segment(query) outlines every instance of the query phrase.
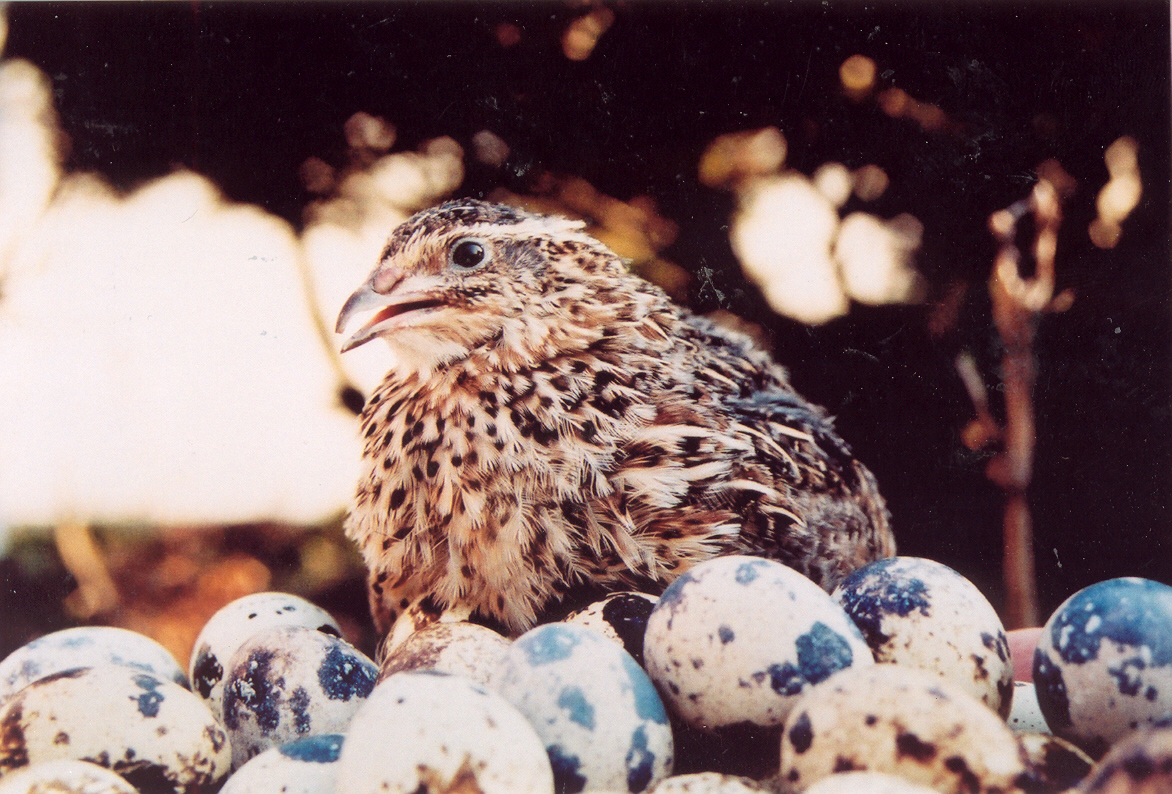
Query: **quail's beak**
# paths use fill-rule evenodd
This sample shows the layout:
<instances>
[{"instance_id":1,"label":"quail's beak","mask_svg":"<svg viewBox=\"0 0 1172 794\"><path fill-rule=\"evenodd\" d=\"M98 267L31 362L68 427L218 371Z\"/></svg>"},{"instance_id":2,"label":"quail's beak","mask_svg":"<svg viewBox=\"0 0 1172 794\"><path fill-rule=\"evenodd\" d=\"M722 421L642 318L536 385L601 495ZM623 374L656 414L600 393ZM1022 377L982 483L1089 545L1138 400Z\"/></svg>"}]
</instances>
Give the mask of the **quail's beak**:
<instances>
[{"instance_id":1,"label":"quail's beak","mask_svg":"<svg viewBox=\"0 0 1172 794\"><path fill-rule=\"evenodd\" d=\"M396 319L409 312L424 311L444 306L439 294L436 290L406 290L399 288L400 282L396 282L388 293L376 291L373 278L351 295L342 307L336 323L335 333L343 333L355 315L370 311L376 312L372 317L344 342L340 352L347 352L394 328L410 323Z\"/></svg>"}]
</instances>

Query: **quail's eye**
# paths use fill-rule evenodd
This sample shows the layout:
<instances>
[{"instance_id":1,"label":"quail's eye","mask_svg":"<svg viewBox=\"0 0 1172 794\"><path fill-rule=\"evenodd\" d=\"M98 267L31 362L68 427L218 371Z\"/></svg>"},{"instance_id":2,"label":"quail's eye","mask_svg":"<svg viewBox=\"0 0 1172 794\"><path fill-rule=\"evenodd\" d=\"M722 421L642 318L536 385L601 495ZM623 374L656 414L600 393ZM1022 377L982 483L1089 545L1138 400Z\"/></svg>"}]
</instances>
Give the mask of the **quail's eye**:
<instances>
[{"instance_id":1,"label":"quail's eye","mask_svg":"<svg viewBox=\"0 0 1172 794\"><path fill-rule=\"evenodd\" d=\"M472 238L465 238L456 242L450 249L450 261L454 268L461 271L473 270L484 264L488 258L488 247L483 241Z\"/></svg>"}]
</instances>

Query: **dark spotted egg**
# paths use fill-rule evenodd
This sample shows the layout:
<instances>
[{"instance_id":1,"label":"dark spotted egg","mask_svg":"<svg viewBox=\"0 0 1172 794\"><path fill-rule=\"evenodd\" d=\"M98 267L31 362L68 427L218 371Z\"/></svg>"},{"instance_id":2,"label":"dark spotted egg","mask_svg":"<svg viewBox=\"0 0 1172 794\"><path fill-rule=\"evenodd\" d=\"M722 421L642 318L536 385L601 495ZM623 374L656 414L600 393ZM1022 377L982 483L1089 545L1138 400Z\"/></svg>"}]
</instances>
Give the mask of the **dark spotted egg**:
<instances>
[{"instance_id":1,"label":"dark spotted egg","mask_svg":"<svg viewBox=\"0 0 1172 794\"><path fill-rule=\"evenodd\" d=\"M643 647L647 621L658 597L636 592L619 592L610 595L568 616L564 622L586 626L599 632L622 645L640 665L644 665Z\"/></svg>"},{"instance_id":2,"label":"dark spotted egg","mask_svg":"<svg viewBox=\"0 0 1172 794\"><path fill-rule=\"evenodd\" d=\"M125 779L108 769L86 761L66 759L37 763L6 775L0 781L0 794L140 794Z\"/></svg>"},{"instance_id":3,"label":"dark spotted egg","mask_svg":"<svg viewBox=\"0 0 1172 794\"><path fill-rule=\"evenodd\" d=\"M303 737L344 732L352 716L374 686L379 671L372 661L340 638L300 626L278 626L261 632L240 646L230 661L224 681L222 718L232 740L233 767L239 767L252 757L266 750Z\"/></svg>"},{"instance_id":4,"label":"dark spotted egg","mask_svg":"<svg viewBox=\"0 0 1172 794\"><path fill-rule=\"evenodd\" d=\"M1116 743L1093 768L1077 789L1077 794L1164 794L1172 790L1172 719L1164 719L1143 727Z\"/></svg>"},{"instance_id":5,"label":"dark spotted egg","mask_svg":"<svg viewBox=\"0 0 1172 794\"><path fill-rule=\"evenodd\" d=\"M647 669L661 692L685 722L708 732L740 724L768 727L781 725L797 697L810 687L849 667L874 665L872 654L855 624L824 591L807 578L780 563L748 556L727 556L700 563L676 579L661 596L648 621L644 650Z\"/></svg>"},{"instance_id":6,"label":"dark spotted egg","mask_svg":"<svg viewBox=\"0 0 1172 794\"><path fill-rule=\"evenodd\" d=\"M172 681L124 666L107 665L63 671L37 680L6 700L0 711L4 739L0 749L0 774L44 761L69 759L89 761L115 771L139 791L191 793L216 790L229 772L231 756L228 737L199 698Z\"/></svg>"},{"instance_id":7,"label":"dark spotted egg","mask_svg":"<svg viewBox=\"0 0 1172 794\"><path fill-rule=\"evenodd\" d=\"M530 723L503 697L462 677L434 672L399 672L380 682L353 718L339 758L336 792L347 794L413 794L417 792L474 792L478 794L553 794L553 778L545 749Z\"/></svg>"},{"instance_id":8,"label":"dark spotted egg","mask_svg":"<svg viewBox=\"0 0 1172 794\"><path fill-rule=\"evenodd\" d=\"M1015 735L998 715L966 692L931 673L897 665L876 665L846 671L810 689L796 702L787 719L781 741L780 779L799 792L828 776L847 771L872 771L893 774L948 794L1002 794L1033 782Z\"/></svg>"},{"instance_id":9,"label":"dark spotted egg","mask_svg":"<svg viewBox=\"0 0 1172 794\"><path fill-rule=\"evenodd\" d=\"M840 583L832 595L859 627L878 662L896 664L926 670L957 685L1005 717L1009 714L1013 695L1013 667L1003 623L990 603L974 584L953 569L935 561L914 557L897 557L876 561L855 571Z\"/></svg>"},{"instance_id":10,"label":"dark spotted egg","mask_svg":"<svg viewBox=\"0 0 1172 794\"><path fill-rule=\"evenodd\" d=\"M336 786L337 764L344 736L340 734L326 734L307 737L267 750L254 757L233 773L219 794L334 794Z\"/></svg>"},{"instance_id":11,"label":"dark spotted egg","mask_svg":"<svg viewBox=\"0 0 1172 794\"><path fill-rule=\"evenodd\" d=\"M1035 652L1033 676L1039 704L1052 731L1084 748L1093 756L1099 756L1116 740L1172 711L1172 587L1150 580L1130 577L1107 580L1082 589L1065 601L1047 620Z\"/></svg>"},{"instance_id":12,"label":"dark spotted egg","mask_svg":"<svg viewBox=\"0 0 1172 794\"><path fill-rule=\"evenodd\" d=\"M174 682L184 687L188 686L187 679L175 659L165 647L145 635L116 627L94 626L67 629L47 634L15 650L0 663L0 701L37 679L68 669L112 664L130 667Z\"/></svg>"},{"instance_id":13,"label":"dark spotted egg","mask_svg":"<svg viewBox=\"0 0 1172 794\"><path fill-rule=\"evenodd\" d=\"M254 634L275 626L301 626L315 629L336 636L341 636L341 631L336 621L325 611L305 599L290 594L278 592L261 592L242 597L231 602L216 612L203 627L194 644L188 670L192 688L208 705L215 714L220 715L225 671L229 661L237 649Z\"/></svg>"},{"instance_id":14,"label":"dark spotted egg","mask_svg":"<svg viewBox=\"0 0 1172 794\"><path fill-rule=\"evenodd\" d=\"M529 720L547 750L558 790L613 789L638 793L670 773L673 765L673 738L666 711L648 675L620 645L593 630L571 623L549 623L531 630L514 641L494 681L497 690Z\"/></svg>"}]
</instances>

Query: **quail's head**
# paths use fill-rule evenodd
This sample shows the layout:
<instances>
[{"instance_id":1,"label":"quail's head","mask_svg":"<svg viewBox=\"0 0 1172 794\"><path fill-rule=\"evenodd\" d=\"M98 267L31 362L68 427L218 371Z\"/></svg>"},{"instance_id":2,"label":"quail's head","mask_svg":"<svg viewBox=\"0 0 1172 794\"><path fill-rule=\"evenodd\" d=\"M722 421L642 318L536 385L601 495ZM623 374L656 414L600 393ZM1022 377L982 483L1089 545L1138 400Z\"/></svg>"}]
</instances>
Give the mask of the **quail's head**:
<instances>
[{"instance_id":1,"label":"quail's head","mask_svg":"<svg viewBox=\"0 0 1172 794\"><path fill-rule=\"evenodd\" d=\"M343 352L380 336L390 344L400 376L413 370L424 377L436 367L478 351L496 353L507 370L513 358L517 366L529 366L560 348L573 347L575 338L586 343L598 333L600 317L590 307L603 295L610 295L605 282L626 277L624 266L612 252L580 231L583 223L543 216L472 200L448 203L418 215L395 230L370 278L344 303L335 328L341 334L358 313L374 313L344 344Z\"/></svg>"}]
</instances>

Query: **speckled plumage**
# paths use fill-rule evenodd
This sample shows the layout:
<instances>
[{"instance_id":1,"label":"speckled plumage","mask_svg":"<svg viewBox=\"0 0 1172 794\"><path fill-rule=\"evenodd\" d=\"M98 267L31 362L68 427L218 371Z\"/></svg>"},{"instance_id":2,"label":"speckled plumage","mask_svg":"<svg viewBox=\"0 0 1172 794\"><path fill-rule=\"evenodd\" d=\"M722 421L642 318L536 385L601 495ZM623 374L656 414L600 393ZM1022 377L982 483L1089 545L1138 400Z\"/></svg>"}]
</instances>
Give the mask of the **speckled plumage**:
<instances>
[{"instance_id":1,"label":"speckled plumage","mask_svg":"<svg viewBox=\"0 0 1172 794\"><path fill-rule=\"evenodd\" d=\"M420 213L394 231L377 268L341 311L339 330L359 311L376 310L374 317L348 340L345 350L380 336L391 346L391 370L363 408L364 470L346 527L369 566L372 609L384 630L411 604L474 612L518 632L532 625L544 609L575 587L660 589L694 563L721 553L750 553L781 560L828 588L863 563L895 553L886 510L871 473L853 457L823 411L805 401L790 387L785 372L747 338L674 305L660 289L631 274L616 255L580 230L582 224L465 199Z\"/></svg>"}]
</instances>

